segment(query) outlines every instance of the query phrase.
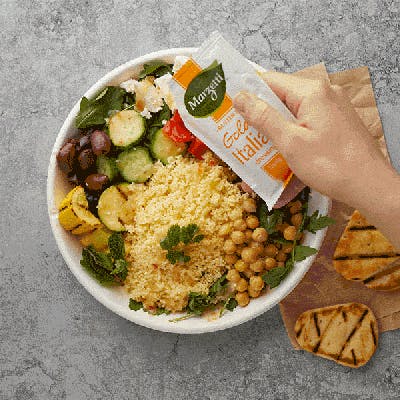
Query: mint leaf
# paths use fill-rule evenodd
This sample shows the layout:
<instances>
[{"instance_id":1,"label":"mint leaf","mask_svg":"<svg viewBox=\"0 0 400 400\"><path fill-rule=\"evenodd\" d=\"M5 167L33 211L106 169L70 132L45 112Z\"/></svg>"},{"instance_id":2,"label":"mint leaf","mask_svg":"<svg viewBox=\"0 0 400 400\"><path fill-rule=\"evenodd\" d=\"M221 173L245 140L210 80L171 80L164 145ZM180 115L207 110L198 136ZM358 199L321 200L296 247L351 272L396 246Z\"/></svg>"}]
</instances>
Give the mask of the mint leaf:
<instances>
[{"instance_id":1,"label":"mint leaf","mask_svg":"<svg viewBox=\"0 0 400 400\"><path fill-rule=\"evenodd\" d=\"M110 253L113 259L116 260L120 259L124 259L125 255L125 249L124 240L122 234L118 232L113 232L109 238L108 241L108 246L110 250Z\"/></svg>"},{"instance_id":2,"label":"mint leaf","mask_svg":"<svg viewBox=\"0 0 400 400\"><path fill-rule=\"evenodd\" d=\"M137 311L143 308L143 303L135 300L131 298L129 300L129 308L132 310Z\"/></svg>"},{"instance_id":3,"label":"mint leaf","mask_svg":"<svg viewBox=\"0 0 400 400\"><path fill-rule=\"evenodd\" d=\"M268 234L272 234L277 231L276 226L277 225L282 223L284 214L281 210L277 209L272 210L272 212L269 212L265 203L262 203L258 210L258 217L260 222L260 226L266 230Z\"/></svg>"},{"instance_id":4,"label":"mint leaf","mask_svg":"<svg viewBox=\"0 0 400 400\"><path fill-rule=\"evenodd\" d=\"M82 250L82 257L80 261L81 266L97 280L101 285L108 286L121 283L109 272L113 269L111 259L105 254L97 252L92 245Z\"/></svg>"},{"instance_id":5,"label":"mint leaf","mask_svg":"<svg viewBox=\"0 0 400 400\"><path fill-rule=\"evenodd\" d=\"M115 267L113 271L112 270L112 274L118 275L122 280L125 280L127 276L128 272L127 265L128 267L128 262L123 259L119 259L115 261Z\"/></svg>"},{"instance_id":6,"label":"mint leaf","mask_svg":"<svg viewBox=\"0 0 400 400\"><path fill-rule=\"evenodd\" d=\"M317 253L317 249L308 246L300 245L296 245L294 249L294 257L293 255L294 261L301 261L314 254Z\"/></svg>"},{"instance_id":7,"label":"mint leaf","mask_svg":"<svg viewBox=\"0 0 400 400\"><path fill-rule=\"evenodd\" d=\"M148 75L152 76L159 77L168 73L172 73L172 64L170 64L160 60L155 60L150 62L143 65L143 69L140 71L139 76L139 80L143 79Z\"/></svg>"},{"instance_id":8,"label":"mint leaf","mask_svg":"<svg viewBox=\"0 0 400 400\"><path fill-rule=\"evenodd\" d=\"M327 216L324 216L320 215L318 210L316 210L311 216L307 218L307 223L305 227L305 229L314 234L316 233L316 231L320 230L335 223L335 220Z\"/></svg>"},{"instance_id":9,"label":"mint leaf","mask_svg":"<svg viewBox=\"0 0 400 400\"><path fill-rule=\"evenodd\" d=\"M85 97L82 98L80 104L80 110L76 118L75 122L76 128L83 129L98 125L103 125L110 112L116 110L121 110L123 105L125 90L119 87L108 86L99 93L92 99L90 100Z\"/></svg>"}]
</instances>

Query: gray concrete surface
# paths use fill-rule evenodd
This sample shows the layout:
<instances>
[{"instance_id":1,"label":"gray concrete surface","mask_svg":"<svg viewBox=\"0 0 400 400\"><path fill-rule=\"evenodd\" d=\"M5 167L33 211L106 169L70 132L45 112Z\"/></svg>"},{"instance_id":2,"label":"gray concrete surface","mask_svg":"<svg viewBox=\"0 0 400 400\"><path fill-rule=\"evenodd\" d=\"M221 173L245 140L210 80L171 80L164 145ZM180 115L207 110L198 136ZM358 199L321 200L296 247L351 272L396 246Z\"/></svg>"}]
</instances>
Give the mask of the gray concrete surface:
<instances>
[{"instance_id":1,"label":"gray concrete surface","mask_svg":"<svg viewBox=\"0 0 400 400\"><path fill-rule=\"evenodd\" d=\"M0 330L0 399L291 399L400 399L400 331L381 334L379 350L367 367L354 371L292 349L286 334L277 308L246 324L223 332L198 336L182 336L155 332L130 323L113 314L92 298L78 283L69 271L57 248L48 224L45 187L48 160L55 137L71 107L84 91L105 73L123 62L156 49L197 45L214 29L219 29L245 55L254 61L286 71L292 71L324 60L329 71L365 65L370 67L379 105L395 164L400 167L400 87L399 54L400 5L398 1L374 0L362 1L226 1L115 1L111 2L55 0L35 1L16 1L0 0L0 80L0 163L1 169L0 196L0 292L1 315Z\"/></svg>"}]
</instances>

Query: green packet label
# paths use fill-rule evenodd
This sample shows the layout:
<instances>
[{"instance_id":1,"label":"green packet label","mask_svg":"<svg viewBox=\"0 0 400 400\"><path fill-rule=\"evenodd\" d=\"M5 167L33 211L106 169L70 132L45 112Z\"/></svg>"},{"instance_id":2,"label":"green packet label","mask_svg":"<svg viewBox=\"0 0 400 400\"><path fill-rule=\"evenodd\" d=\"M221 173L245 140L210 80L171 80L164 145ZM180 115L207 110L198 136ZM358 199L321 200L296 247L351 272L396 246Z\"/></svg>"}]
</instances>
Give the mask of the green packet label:
<instances>
[{"instance_id":1,"label":"green packet label","mask_svg":"<svg viewBox=\"0 0 400 400\"><path fill-rule=\"evenodd\" d=\"M190 82L184 95L184 104L189 114L196 118L202 118L210 116L213 113L220 107L224 99L226 92L226 82L224 72L222 67L222 63L219 63L215 60L210 66L204 69Z\"/></svg>"}]
</instances>

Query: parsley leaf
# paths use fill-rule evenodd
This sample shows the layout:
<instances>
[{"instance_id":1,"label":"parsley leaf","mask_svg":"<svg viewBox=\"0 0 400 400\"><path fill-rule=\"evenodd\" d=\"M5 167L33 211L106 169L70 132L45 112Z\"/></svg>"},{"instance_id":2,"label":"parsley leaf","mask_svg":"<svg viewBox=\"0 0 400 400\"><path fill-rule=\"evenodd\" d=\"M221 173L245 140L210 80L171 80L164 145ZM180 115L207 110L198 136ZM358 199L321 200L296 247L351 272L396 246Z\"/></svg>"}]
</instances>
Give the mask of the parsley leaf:
<instances>
[{"instance_id":1,"label":"parsley leaf","mask_svg":"<svg viewBox=\"0 0 400 400\"><path fill-rule=\"evenodd\" d=\"M158 307L160 308L158 308L151 314L155 315L159 315L166 314L166 315L170 314L170 311L164 308Z\"/></svg>"},{"instance_id":2,"label":"parsley leaf","mask_svg":"<svg viewBox=\"0 0 400 400\"><path fill-rule=\"evenodd\" d=\"M316 233L316 231L320 230L335 223L335 220L327 216L324 216L320 215L318 210L316 210L311 216L307 218L307 223L305 227L305 229L314 234Z\"/></svg>"},{"instance_id":3,"label":"parsley leaf","mask_svg":"<svg viewBox=\"0 0 400 400\"><path fill-rule=\"evenodd\" d=\"M181 227L175 223L168 229L167 236L160 241L161 248L168 251L166 257L172 264L179 262L184 263L190 261L190 256L185 255L183 250L175 249L181 242L185 245L192 243L197 243L204 239L204 235L200 234L195 236L195 234L199 231L199 227L195 224L190 224L185 227Z\"/></svg>"},{"instance_id":4,"label":"parsley leaf","mask_svg":"<svg viewBox=\"0 0 400 400\"><path fill-rule=\"evenodd\" d=\"M294 248L294 252L293 257L294 261L301 261L310 256L316 253L317 253L317 249L308 246L300 245L296 245Z\"/></svg>"},{"instance_id":5,"label":"parsley leaf","mask_svg":"<svg viewBox=\"0 0 400 400\"><path fill-rule=\"evenodd\" d=\"M139 74L139 80L145 79L144 78L149 75L152 76L159 77L168 73L172 73L172 64L170 64L160 60L156 60L150 62L143 65L143 68Z\"/></svg>"},{"instance_id":6,"label":"parsley leaf","mask_svg":"<svg viewBox=\"0 0 400 400\"><path fill-rule=\"evenodd\" d=\"M129 300L129 308L132 310L137 311L143 308L143 303L135 300L131 298Z\"/></svg>"},{"instance_id":7,"label":"parsley leaf","mask_svg":"<svg viewBox=\"0 0 400 400\"><path fill-rule=\"evenodd\" d=\"M186 309L189 314L200 315L204 312L211 303L210 302L211 299L209 295L205 295L200 293L192 292L190 292L189 295L188 305L187 305Z\"/></svg>"},{"instance_id":8,"label":"parsley leaf","mask_svg":"<svg viewBox=\"0 0 400 400\"><path fill-rule=\"evenodd\" d=\"M110 112L116 110L121 110L122 108L125 94L125 90L119 87L108 86L99 93L92 99L90 100L83 96L80 103L80 110L75 121L76 128L83 129L98 125L101 125L105 123L105 118L107 118Z\"/></svg>"},{"instance_id":9,"label":"parsley leaf","mask_svg":"<svg viewBox=\"0 0 400 400\"><path fill-rule=\"evenodd\" d=\"M283 219L284 214L281 210L277 209L272 210L272 212L269 212L265 203L262 203L258 210L258 217L260 222L260 226L266 230L268 234L272 234L277 231L276 225L281 224Z\"/></svg>"},{"instance_id":10,"label":"parsley leaf","mask_svg":"<svg viewBox=\"0 0 400 400\"><path fill-rule=\"evenodd\" d=\"M232 297L225 303L225 307L223 307L229 311L232 311L237 307L238 303L236 299Z\"/></svg>"},{"instance_id":11,"label":"parsley leaf","mask_svg":"<svg viewBox=\"0 0 400 400\"><path fill-rule=\"evenodd\" d=\"M171 249L179 244L181 235L181 229L179 225L175 224L168 229L168 230L166 238L163 239L160 243L161 248L165 250L167 250Z\"/></svg>"},{"instance_id":12,"label":"parsley leaf","mask_svg":"<svg viewBox=\"0 0 400 400\"><path fill-rule=\"evenodd\" d=\"M182 263L190 261L190 256L185 255L183 251L178 250L168 249L167 255L166 256L168 260L171 264L175 264L178 262L182 262Z\"/></svg>"}]
</instances>

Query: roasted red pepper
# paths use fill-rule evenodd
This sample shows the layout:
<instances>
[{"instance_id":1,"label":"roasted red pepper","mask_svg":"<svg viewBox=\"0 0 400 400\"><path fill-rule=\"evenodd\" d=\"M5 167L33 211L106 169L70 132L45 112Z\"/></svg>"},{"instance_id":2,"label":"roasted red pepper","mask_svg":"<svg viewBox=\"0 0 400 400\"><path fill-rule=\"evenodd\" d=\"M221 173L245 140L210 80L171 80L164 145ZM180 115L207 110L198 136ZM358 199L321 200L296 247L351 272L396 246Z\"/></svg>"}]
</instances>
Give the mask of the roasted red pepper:
<instances>
[{"instance_id":1,"label":"roasted red pepper","mask_svg":"<svg viewBox=\"0 0 400 400\"><path fill-rule=\"evenodd\" d=\"M197 138L195 136L188 149L188 152L196 157L196 158L201 159L202 159L202 156L207 150L208 149L206 145Z\"/></svg>"},{"instance_id":2,"label":"roasted red pepper","mask_svg":"<svg viewBox=\"0 0 400 400\"><path fill-rule=\"evenodd\" d=\"M171 119L163 126L163 132L171 139L176 142L188 142L192 140L193 136L191 132L186 128L177 110L175 110L173 115Z\"/></svg>"}]
</instances>

